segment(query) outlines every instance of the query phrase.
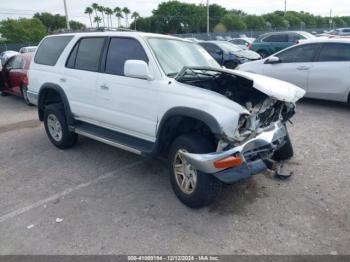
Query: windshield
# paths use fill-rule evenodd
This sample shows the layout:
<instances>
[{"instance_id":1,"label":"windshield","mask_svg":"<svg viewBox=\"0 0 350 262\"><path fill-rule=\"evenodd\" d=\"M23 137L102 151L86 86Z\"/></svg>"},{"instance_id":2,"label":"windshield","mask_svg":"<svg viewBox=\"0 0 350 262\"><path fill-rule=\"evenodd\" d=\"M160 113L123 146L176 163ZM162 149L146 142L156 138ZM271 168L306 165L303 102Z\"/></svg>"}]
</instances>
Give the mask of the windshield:
<instances>
[{"instance_id":1,"label":"windshield","mask_svg":"<svg viewBox=\"0 0 350 262\"><path fill-rule=\"evenodd\" d=\"M221 41L223 42L216 42L215 44L217 45L226 52L238 52L243 50L242 48L232 43L228 42Z\"/></svg>"},{"instance_id":2,"label":"windshield","mask_svg":"<svg viewBox=\"0 0 350 262\"><path fill-rule=\"evenodd\" d=\"M161 38L149 38L148 41L160 64L162 68L167 76L175 76L185 66L194 66L209 67L220 68L220 66L202 47L195 43L175 39Z\"/></svg>"}]
</instances>

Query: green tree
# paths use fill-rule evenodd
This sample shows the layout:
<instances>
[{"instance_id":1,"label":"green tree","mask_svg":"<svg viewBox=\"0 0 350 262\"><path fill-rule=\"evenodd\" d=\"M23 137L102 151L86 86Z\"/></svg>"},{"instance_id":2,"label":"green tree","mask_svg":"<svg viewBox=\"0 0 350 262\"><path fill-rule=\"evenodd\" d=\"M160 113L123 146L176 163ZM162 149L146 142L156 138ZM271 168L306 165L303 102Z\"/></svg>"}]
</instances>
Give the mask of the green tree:
<instances>
[{"instance_id":1,"label":"green tree","mask_svg":"<svg viewBox=\"0 0 350 262\"><path fill-rule=\"evenodd\" d=\"M91 27L93 27L92 22L91 14L93 13L93 9L90 7L86 7L85 12L83 13L88 14L90 22Z\"/></svg>"},{"instance_id":2,"label":"green tree","mask_svg":"<svg viewBox=\"0 0 350 262\"><path fill-rule=\"evenodd\" d=\"M97 28L99 28L99 24L101 23L102 19L100 17L96 16L95 18L94 16L94 22L97 24Z\"/></svg>"},{"instance_id":3,"label":"green tree","mask_svg":"<svg viewBox=\"0 0 350 262\"><path fill-rule=\"evenodd\" d=\"M4 20L0 22L0 33L4 39L5 38L7 42L16 43L37 43L45 36L47 31L45 27L40 20L36 18L29 19L23 18L18 19L10 19Z\"/></svg>"},{"instance_id":4,"label":"green tree","mask_svg":"<svg viewBox=\"0 0 350 262\"><path fill-rule=\"evenodd\" d=\"M105 8L102 6L98 6L97 11L99 11L100 12L102 16L103 26L105 27L106 26L105 23L105 19L104 14Z\"/></svg>"},{"instance_id":5,"label":"green tree","mask_svg":"<svg viewBox=\"0 0 350 262\"><path fill-rule=\"evenodd\" d=\"M87 27L83 24L77 21L71 20L70 22L69 20L70 28L73 30L82 30L86 28Z\"/></svg>"},{"instance_id":6,"label":"green tree","mask_svg":"<svg viewBox=\"0 0 350 262\"><path fill-rule=\"evenodd\" d=\"M122 9L123 14L124 12L125 18L125 27L128 27L129 26L128 17L131 11L130 12L129 8L125 7Z\"/></svg>"},{"instance_id":7,"label":"green tree","mask_svg":"<svg viewBox=\"0 0 350 262\"><path fill-rule=\"evenodd\" d=\"M66 20L65 16L62 16L58 14L54 15L50 13L45 12L41 13L35 13L33 17L39 19L46 28L48 33L52 33L58 30L66 28Z\"/></svg>"},{"instance_id":8,"label":"green tree","mask_svg":"<svg viewBox=\"0 0 350 262\"><path fill-rule=\"evenodd\" d=\"M222 18L220 22L223 24L228 31L240 30L244 30L248 27L246 25L239 16L230 14L227 14Z\"/></svg>"},{"instance_id":9,"label":"green tree","mask_svg":"<svg viewBox=\"0 0 350 262\"><path fill-rule=\"evenodd\" d=\"M95 13L95 16L94 21L97 25L97 27L99 27L99 23L102 21L98 21L101 19L96 19L96 17L98 17L97 11L99 6L97 3L93 3L92 6L91 6Z\"/></svg>"},{"instance_id":10,"label":"green tree","mask_svg":"<svg viewBox=\"0 0 350 262\"><path fill-rule=\"evenodd\" d=\"M137 24L136 26L137 20L138 18L139 20L140 16L138 12L133 12L131 16L131 17L134 21L133 22L135 31L137 28Z\"/></svg>"},{"instance_id":11,"label":"green tree","mask_svg":"<svg viewBox=\"0 0 350 262\"><path fill-rule=\"evenodd\" d=\"M112 27L112 20L113 10L111 8L107 7L106 9L105 7L105 13L107 17L107 21L108 27Z\"/></svg>"},{"instance_id":12,"label":"green tree","mask_svg":"<svg viewBox=\"0 0 350 262\"><path fill-rule=\"evenodd\" d=\"M266 27L266 22L264 18L260 16L252 15L248 15L243 17L243 20L247 27L247 29L252 30L264 30Z\"/></svg>"},{"instance_id":13,"label":"green tree","mask_svg":"<svg viewBox=\"0 0 350 262\"><path fill-rule=\"evenodd\" d=\"M119 29L121 26L121 18L123 18L122 11L120 7L115 7L114 10L115 15L117 18L117 23Z\"/></svg>"}]
</instances>

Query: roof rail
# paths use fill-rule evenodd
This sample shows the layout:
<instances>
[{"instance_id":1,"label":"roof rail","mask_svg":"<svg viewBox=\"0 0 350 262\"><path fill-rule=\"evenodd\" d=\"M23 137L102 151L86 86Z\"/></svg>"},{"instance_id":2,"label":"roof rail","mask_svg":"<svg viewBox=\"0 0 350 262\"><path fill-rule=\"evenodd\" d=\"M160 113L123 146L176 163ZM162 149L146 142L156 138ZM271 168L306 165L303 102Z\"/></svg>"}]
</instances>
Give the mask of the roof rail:
<instances>
[{"instance_id":1,"label":"roof rail","mask_svg":"<svg viewBox=\"0 0 350 262\"><path fill-rule=\"evenodd\" d=\"M56 34L74 33L80 33L97 32L138 32L138 31L127 28L121 28L123 27L118 28L104 27L98 27L96 28L85 28L81 30L72 30L62 29L56 32Z\"/></svg>"}]
</instances>

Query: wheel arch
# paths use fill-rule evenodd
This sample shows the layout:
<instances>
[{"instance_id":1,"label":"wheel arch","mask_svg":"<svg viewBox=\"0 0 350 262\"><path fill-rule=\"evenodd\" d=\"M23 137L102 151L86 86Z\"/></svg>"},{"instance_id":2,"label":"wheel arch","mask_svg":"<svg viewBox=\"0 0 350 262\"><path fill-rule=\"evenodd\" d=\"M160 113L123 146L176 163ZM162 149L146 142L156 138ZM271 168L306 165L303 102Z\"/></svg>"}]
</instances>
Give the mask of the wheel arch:
<instances>
[{"instance_id":1,"label":"wheel arch","mask_svg":"<svg viewBox=\"0 0 350 262\"><path fill-rule=\"evenodd\" d=\"M39 91L38 102L38 112L39 118L42 122L43 120L45 107L49 104L58 103L62 103L64 108L66 119L68 124L72 123L74 118L73 117L67 97L63 89L63 88L56 84L52 83L46 83L41 86L41 87Z\"/></svg>"},{"instance_id":2,"label":"wheel arch","mask_svg":"<svg viewBox=\"0 0 350 262\"><path fill-rule=\"evenodd\" d=\"M185 107L176 107L167 111L162 118L158 126L156 133L156 149L158 153L162 151L165 148L178 136L191 131L202 131L207 133L207 135L211 136L216 139L222 134L222 130L217 120L213 116L206 112L197 109ZM187 126L180 126L185 125Z\"/></svg>"}]
</instances>

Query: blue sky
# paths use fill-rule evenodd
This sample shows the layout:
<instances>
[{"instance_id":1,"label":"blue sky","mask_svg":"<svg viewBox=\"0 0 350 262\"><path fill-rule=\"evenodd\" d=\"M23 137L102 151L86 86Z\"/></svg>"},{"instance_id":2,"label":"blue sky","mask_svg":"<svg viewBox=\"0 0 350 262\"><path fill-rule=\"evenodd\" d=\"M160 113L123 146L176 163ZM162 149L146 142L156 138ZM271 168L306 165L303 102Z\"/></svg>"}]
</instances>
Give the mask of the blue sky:
<instances>
[{"instance_id":1,"label":"blue sky","mask_svg":"<svg viewBox=\"0 0 350 262\"><path fill-rule=\"evenodd\" d=\"M105 6L113 7L118 6L122 7L126 6L133 11L136 11L143 16L149 16L153 10L163 0L66 0L69 10L70 19L74 19L87 24L89 23L88 17L84 13L85 7L95 2ZM0 19L23 17L30 17L36 12L44 12L44 11L63 14L63 0L13 0L0 0ZM339 16L346 15L350 15L350 0L287 0L287 10L305 11L325 16L328 16L331 8L334 14ZM284 0L210 0L210 3L214 3L219 4L229 9L233 8L242 10L251 14L261 14L277 10L283 10L284 6ZM206 0L182 0L182 2L193 3L206 3Z\"/></svg>"}]
</instances>

